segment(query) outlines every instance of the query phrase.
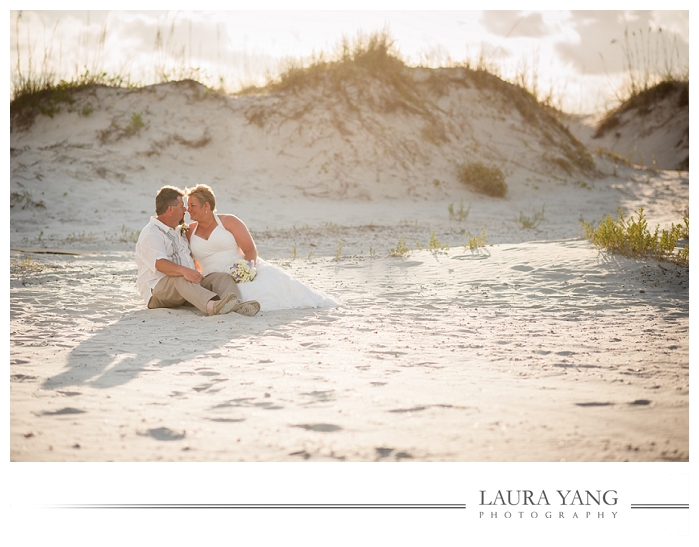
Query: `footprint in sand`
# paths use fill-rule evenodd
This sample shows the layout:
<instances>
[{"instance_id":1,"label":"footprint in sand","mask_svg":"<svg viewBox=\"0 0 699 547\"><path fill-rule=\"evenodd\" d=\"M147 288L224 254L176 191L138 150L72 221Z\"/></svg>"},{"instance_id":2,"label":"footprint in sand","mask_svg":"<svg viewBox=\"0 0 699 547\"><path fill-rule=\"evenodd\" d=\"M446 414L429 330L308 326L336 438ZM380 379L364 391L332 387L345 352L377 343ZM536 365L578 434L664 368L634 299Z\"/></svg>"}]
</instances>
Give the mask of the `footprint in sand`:
<instances>
[{"instance_id":1,"label":"footprint in sand","mask_svg":"<svg viewBox=\"0 0 699 547\"><path fill-rule=\"evenodd\" d=\"M164 427L154 429L150 429L144 433L139 433L139 435L144 436L148 436L152 437L157 440L162 441L171 441L184 439L185 435L185 432L179 433Z\"/></svg>"},{"instance_id":2,"label":"footprint in sand","mask_svg":"<svg viewBox=\"0 0 699 547\"><path fill-rule=\"evenodd\" d=\"M389 411L389 412L396 413L408 413L420 411L424 410L428 407L421 406L417 406L419 407L415 407L404 409L394 409Z\"/></svg>"},{"instance_id":3,"label":"footprint in sand","mask_svg":"<svg viewBox=\"0 0 699 547\"><path fill-rule=\"evenodd\" d=\"M321 423L319 424L297 424L292 427L297 427L312 431L323 432L334 432L343 429L339 426L331 424L325 424Z\"/></svg>"},{"instance_id":4,"label":"footprint in sand","mask_svg":"<svg viewBox=\"0 0 699 547\"><path fill-rule=\"evenodd\" d=\"M68 407L55 411L45 411L40 414L43 415L50 416L61 415L76 414L85 413L86 411L70 407Z\"/></svg>"}]
</instances>

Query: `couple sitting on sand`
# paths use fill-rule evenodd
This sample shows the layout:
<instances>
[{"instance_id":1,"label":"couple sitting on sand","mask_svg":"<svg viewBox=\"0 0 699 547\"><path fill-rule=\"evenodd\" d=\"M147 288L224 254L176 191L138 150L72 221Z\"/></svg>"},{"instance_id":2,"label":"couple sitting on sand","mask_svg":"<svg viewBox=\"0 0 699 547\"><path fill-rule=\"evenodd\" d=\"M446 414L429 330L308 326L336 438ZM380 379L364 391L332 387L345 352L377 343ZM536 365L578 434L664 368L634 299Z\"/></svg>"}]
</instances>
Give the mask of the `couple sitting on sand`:
<instances>
[{"instance_id":1,"label":"couple sitting on sand","mask_svg":"<svg viewBox=\"0 0 699 547\"><path fill-rule=\"evenodd\" d=\"M219 215L215 213L216 200L213 191L207 185L200 184L196 188L183 190L167 185L158 191L155 201L156 215L141 232L136 247L136 259L138 266L137 288L150 309L191 304L207 315L215 315L232 312L254 317L260 310L266 311L306 307L330 307L339 305L338 301L297 281L283 271L258 257L256 246L245 224L234 215ZM237 282L231 274L242 262L255 272L252 281ZM185 211L189 213L192 223L187 226L184 222Z\"/></svg>"}]
</instances>

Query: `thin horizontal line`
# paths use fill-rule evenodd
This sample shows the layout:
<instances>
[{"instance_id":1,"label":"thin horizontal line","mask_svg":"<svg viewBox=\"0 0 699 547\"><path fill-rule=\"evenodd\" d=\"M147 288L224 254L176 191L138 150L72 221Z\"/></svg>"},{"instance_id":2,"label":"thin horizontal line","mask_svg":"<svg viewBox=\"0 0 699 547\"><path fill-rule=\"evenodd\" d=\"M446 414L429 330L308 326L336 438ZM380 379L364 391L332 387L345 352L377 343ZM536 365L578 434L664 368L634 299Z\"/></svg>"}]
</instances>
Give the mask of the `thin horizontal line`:
<instances>
[{"instance_id":1,"label":"thin horizontal line","mask_svg":"<svg viewBox=\"0 0 699 547\"><path fill-rule=\"evenodd\" d=\"M632 504L631 507L633 509L689 509L689 504Z\"/></svg>"},{"instance_id":2,"label":"thin horizontal line","mask_svg":"<svg viewBox=\"0 0 699 547\"><path fill-rule=\"evenodd\" d=\"M466 509L466 504L62 504L49 506L53 508L92 509Z\"/></svg>"}]
</instances>

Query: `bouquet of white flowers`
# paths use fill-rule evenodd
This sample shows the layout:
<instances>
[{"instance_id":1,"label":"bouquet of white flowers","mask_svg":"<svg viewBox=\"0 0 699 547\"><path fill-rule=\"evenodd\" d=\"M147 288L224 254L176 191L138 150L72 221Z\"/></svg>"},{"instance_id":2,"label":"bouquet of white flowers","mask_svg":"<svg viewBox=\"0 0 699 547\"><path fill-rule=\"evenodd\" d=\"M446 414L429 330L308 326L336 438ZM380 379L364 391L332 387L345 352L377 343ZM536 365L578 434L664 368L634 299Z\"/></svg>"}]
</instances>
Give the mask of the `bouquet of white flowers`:
<instances>
[{"instance_id":1,"label":"bouquet of white flowers","mask_svg":"<svg viewBox=\"0 0 699 547\"><path fill-rule=\"evenodd\" d=\"M231 268L230 273L236 283L250 282L256 277L256 269L253 262L240 259Z\"/></svg>"}]
</instances>

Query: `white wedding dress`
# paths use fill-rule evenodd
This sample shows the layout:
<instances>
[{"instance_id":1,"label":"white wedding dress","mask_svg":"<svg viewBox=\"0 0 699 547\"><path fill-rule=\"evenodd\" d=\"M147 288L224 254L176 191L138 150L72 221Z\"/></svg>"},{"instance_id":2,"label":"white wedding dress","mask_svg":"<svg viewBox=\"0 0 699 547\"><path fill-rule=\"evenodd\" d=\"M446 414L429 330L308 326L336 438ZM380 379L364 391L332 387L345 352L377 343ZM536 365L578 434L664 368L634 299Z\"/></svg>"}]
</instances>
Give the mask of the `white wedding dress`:
<instances>
[{"instance_id":1,"label":"white wedding dress","mask_svg":"<svg viewBox=\"0 0 699 547\"><path fill-rule=\"evenodd\" d=\"M341 302L298 281L279 268L266 262L258 257L255 267L257 272L254 281L237 284L243 301L254 300L259 302L261 311L268 311L299 308L319 308L340 306ZM232 233L223 226L218 216L214 214L217 225L208 238L204 239L196 235L196 226L192 231L190 238L190 246L193 257L200 266L204 276L214 272L222 272L229 273L232 266L239 260L244 258Z\"/></svg>"}]
</instances>

